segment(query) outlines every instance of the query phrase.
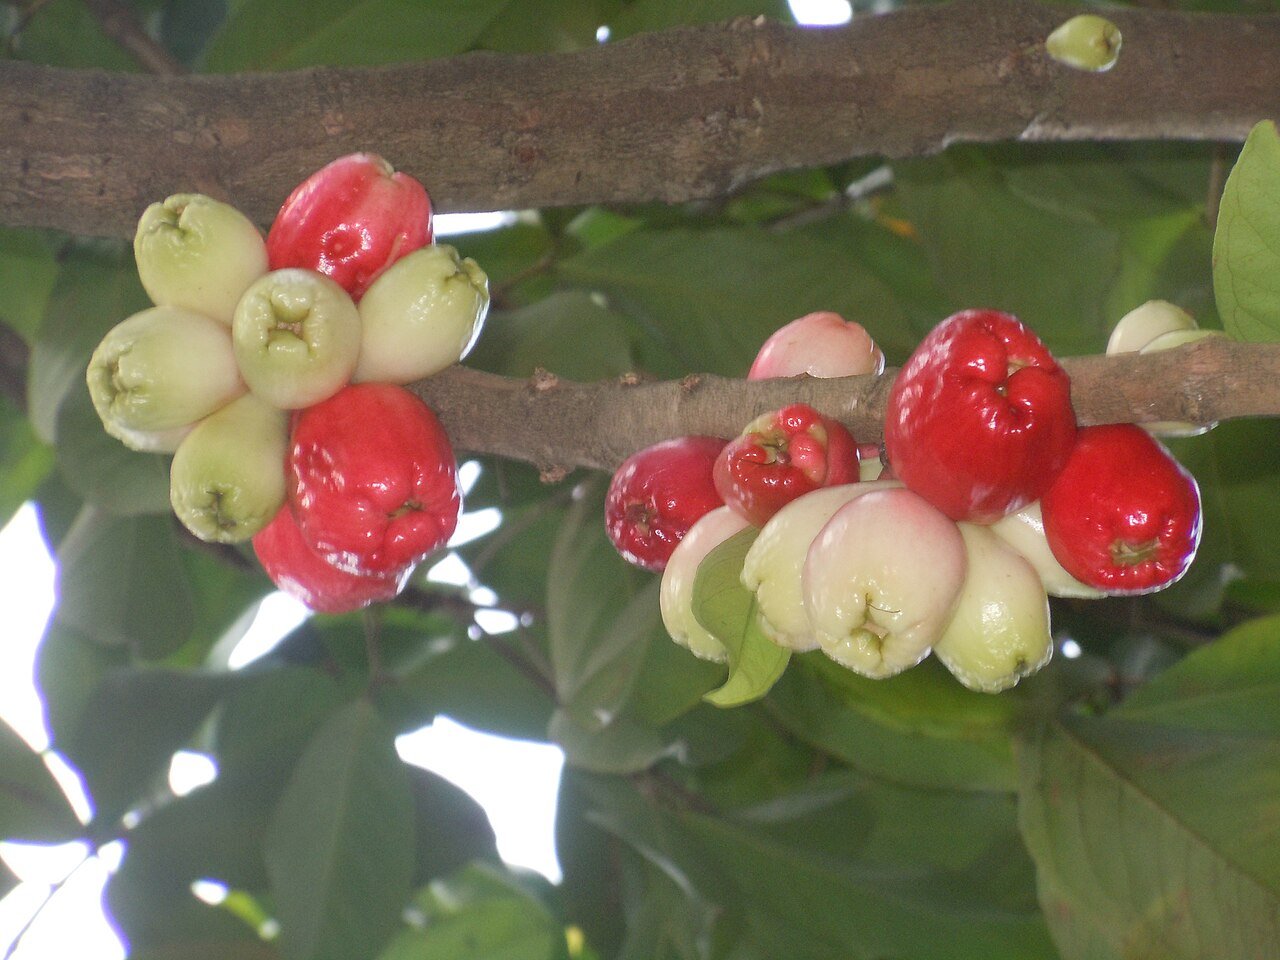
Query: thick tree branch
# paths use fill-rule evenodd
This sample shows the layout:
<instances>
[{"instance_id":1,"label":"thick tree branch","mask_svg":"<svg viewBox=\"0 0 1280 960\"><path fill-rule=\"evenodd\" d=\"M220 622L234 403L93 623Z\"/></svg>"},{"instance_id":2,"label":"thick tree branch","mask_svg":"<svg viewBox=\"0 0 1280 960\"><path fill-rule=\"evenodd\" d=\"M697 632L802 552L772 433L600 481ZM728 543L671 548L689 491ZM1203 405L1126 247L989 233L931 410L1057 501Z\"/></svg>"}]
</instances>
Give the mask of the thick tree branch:
<instances>
[{"instance_id":1,"label":"thick tree branch","mask_svg":"<svg viewBox=\"0 0 1280 960\"><path fill-rule=\"evenodd\" d=\"M545 469L583 467L612 470L633 451L667 438L687 434L736 435L755 415L801 400L844 422L861 442L880 440L893 369L881 377L744 381L706 375L671 381L630 384L616 381L585 384L542 378L521 382L458 366L414 385L415 391L437 411L457 448L527 461ZM1080 424L1168 420L1209 423L1236 417L1280 416L1280 344L1243 344L1223 338L1212 338L1157 354L1065 358L1061 363L1072 377L1073 401Z\"/></svg>"},{"instance_id":2,"label":"thick tree branch","mask_svg":"<svg viewBox=\"0 0 1280 960\"><path fill-rule=\"evenodd\" d=\"M808 30L748 21L650 34L576 53L524 56L475 53L449 59L370 70L316 69L277 74L191 77L117 75L0 61L0 222L127 237L146 203L173 192L199 190L229 199L264 224L299 179L336 155L359 149L375 149L428 184L441 211L685 200L717 196L770 172L828 164L863 155L906 156L933 152L957 141L1174 139L1239 141L1256 120L1280 113L1280 16L1189 15L1148 9L1110 12L1125 36L1117 68L1099 75L1074 71L1048 59L1041 41L1071 10L1014 0L963 0L856 19L845 29Z\"/></svg>"}]
</instances>

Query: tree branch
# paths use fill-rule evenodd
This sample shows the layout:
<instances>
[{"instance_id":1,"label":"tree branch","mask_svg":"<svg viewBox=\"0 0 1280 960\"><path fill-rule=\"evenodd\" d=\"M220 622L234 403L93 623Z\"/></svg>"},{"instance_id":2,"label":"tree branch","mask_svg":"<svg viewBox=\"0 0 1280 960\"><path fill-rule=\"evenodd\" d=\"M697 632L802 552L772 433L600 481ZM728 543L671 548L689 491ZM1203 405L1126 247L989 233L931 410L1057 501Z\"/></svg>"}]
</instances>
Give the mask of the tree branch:
<instances>
[{"instance_id":1,"label":"tree branch","mask_svg":"<svg viewBox=\"0 0 1280 960\"><path fill-rule=\"evenodd\" d=\"M1199 15L1150 10L1108 11L1125 35L1119 64L1105 75L1077 72L1047 58L1041 41L1071 10L1016 0L961 0L950 5L915 7L880 16L858 17L846 28L815 30L751 21L643 35L577 53L533 55L470 54L436 61L365 70L324 68L273 74L175 77L106 74L0 62L0 222L128 237L145 203L174 192L198 190L230 200L264 224L296 182L334 156L356 150L377 150L427 184L440 211L687 200L718 196L771 172L829 164L864 155L896 157L931 153L957 141L1166 139L1240 141L1255 121L1280 114L1280 16Z\"/></svg>"},{"instance_id":2,"label":"tree branch","mask_svg":"<svg viewBox=\"0 0 1280 960\"><path fill-rule=\"evenodd\" d=\"M458 449L528 461L546 470L578 467L611 470L634 451L667 438L693 433L733 437L755 416L795 401L804 402L841 421L864 443L882 438L887 397L895 369L880 377L746 381L706 375L688 377L681 381L577 383L542 377L522 382L457 366L412 386L438 414ZM1184 421L1210 423L1231 418L1280 415L1280 344L1245 344L1219 336L1156 354L1064 358L1061 363L1071 376L1073 403L1081 425L1118 422Z\"/></svg>"}]
</instances>

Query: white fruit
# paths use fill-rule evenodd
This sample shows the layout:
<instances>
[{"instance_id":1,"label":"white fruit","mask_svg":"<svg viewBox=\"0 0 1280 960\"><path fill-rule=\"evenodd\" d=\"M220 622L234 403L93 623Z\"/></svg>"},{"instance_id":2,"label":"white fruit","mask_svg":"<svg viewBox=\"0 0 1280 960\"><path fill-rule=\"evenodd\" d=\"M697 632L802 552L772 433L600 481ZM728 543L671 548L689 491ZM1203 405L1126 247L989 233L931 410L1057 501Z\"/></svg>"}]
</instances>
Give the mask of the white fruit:
<instances>
[{"instance_id":1,"label":"white fruit","mask_svg":"<svg viewBox=\"0 0 1280 960\"><path fill-rule=\"evenodd\" d=\"M672 553L664 570L660 590L660 609L664 625L672 638L700 658L716 662L727 662L729 656L722 643L697 621L692 608L694 583L699 565L712 550L731 537L749 526L749 522L728 507L720 507L706 514L691 527Z\"/></svg>"},{"instance_id":2,"label":"white fruit","mask_svg":"<svg viewBox=\"0 0 1280 960\"><path fill-rule=\"evenodd\" d=\"M163 449L182 428L188 427L245 392L227 328L206 315L173 306L153 307L133 315L110 330L94 351L86 371L86 380L94 406L108 433L135 449Z\"/></svg>"},{"instance_id":3,"label":"white fruit","mask_svg":"<svg viewBox=\"0 0 1280 960\"><path fill-rule=\"evenodd\" d=\"M1158 337L1171 332L1193 330L1198 326L1193 317L1183 309L1167 301L1161 300L1150 300L1125 314L1117 323L1109 339L1106 349L1108 355L1140 351Z\"/></svg>"},{"instance_id":4,"label":"white fruit","mask_svg":"<svg viewBox=\"0 0 1280 960\"><path fill-rule=\"evenodd\" d=\"M432 375L457 362L468 353L480 333L489 305L488 278L473 259L461 259L452 246L431 244L404 257L378 277L358 304L362 323L361 355L353 378L356 382L377 381L404 384Z\"/></svg>"},{"instance_id":5,"label":"white fruit","mask_svg":"<svg viewBox=\"0 0 1280 960\"><path fill-rule=\"evenodd\" d=\"M949 622L965 578L966 562L964 543L955 523L914 492L900 488L875 491L854 499L835 512L809 548L802 575L804 601L813 633L826 655L863 676L887 678L921 662Z\"/></svg>"},{"instance_id":6,"label":"white fruit","mask_svg":"<svg viewBox=\"0 0 1280 960\"><path fill-rule=\"evenodd\" d=\"M206 314L229 326L237 303L251 283L269 270L265 243L257 227L235 208L200 194L178 194L149 206L140 219L134 240L135 258L141 284L156 305L178 306Z\"/></svg>"},{"instance_id":7,"label":"white fruit","mask_svg":"<svg viewBox=\"0 0 1280 960\"><path fill-rule=\"evenodd\" d=\"M1045 536L1040 502L1036 501L1015 513L1006 515L990 527L991 531L1021 555L1035 570L1048 594L1056 597L1094 599L1106 596L1105 592L1080 582L1065 570L1052 553Z\"/></svg>"},{"instance_id":8,"label":"white fruit","mask_svg":"<svg viewBox=\"0 0 1280 960\"><path fill-rule=\"evenodd\" d=\"M781 646L798 651L814 650L819 645L810 628L801 583L802 570L810 545L838 509L858 497L874 491L902 487L895 481L877 481L822 488L810 492L788 503L766 523L746 555L741 580L756 595L759 625L766 637Z\"/></svg>"},{"instance_id":9,"label":"white fruit","mask_svg":"<svg viewBox=\"0 0 1280 960\"><path fill-rule=\"evenodd\" d=\"M1034 567L988 528L963 522L958 525L966 549L967 574L951 620L933 647L933 653L964 686L977 691L994 693L1008 688L1045 665L1052 656L1048 597Z\"/></svg>"}]
</instances>

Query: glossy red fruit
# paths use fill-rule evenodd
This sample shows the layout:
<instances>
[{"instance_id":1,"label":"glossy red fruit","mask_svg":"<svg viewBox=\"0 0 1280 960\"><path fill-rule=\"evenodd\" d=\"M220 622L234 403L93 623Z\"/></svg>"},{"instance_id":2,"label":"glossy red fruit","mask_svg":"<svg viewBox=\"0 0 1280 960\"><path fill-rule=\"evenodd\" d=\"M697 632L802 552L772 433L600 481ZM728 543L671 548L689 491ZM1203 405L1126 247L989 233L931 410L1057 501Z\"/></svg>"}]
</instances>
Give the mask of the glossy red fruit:
<instances>
[{"instance_id":1,"label":"glossy red fruit","mask_svg":"<svg viewBox=\"0 0 1280 960\"><path fill-rule=\"evenodd\" d=\"M365 576L348 573L332 565L306 545L290 507L286 505L280 509L274 519L252 539L252 543L259 561L272 581L278 588L299 600L313 611L323 613L340 613L359 609L372 603L393 599L400 591L411 567L383 576Z\"/></svg>"},{"instance_id":2,"label":"glossy red fruit","mask_svg":"<svg viewBox=\"0 0 1280 960\"><path fill-rule=\"evenodd\" d=\"M708 512L723 505L712 478L712 467L726 441L708 436L687 436L662 442L637 452L623 462L612 478L605 504L606 531L615 548L628 562L654 572L662 571L675 548L695 522Z\"/></svg>"},{"instance_id":3,"label":"glossy red fruit","mask_svg":"<svg viewBox=\"0 0 1280 960\"><path fill-rule=\"evenodd\" d=\"M761 416L750 424L739 437L729 442L717 457L713 471L715 486L726 505L755 525L761 526L785 505L800 496L821 487L859 481L859 446L850 433L839 423L823 416L808 405L797 403Z\"/></svg>"},{"instance_id":4,"label":"glossy red fruit","mask_svg":"<svg viewBox=\"0 0 1280 960\"><path fill-rule=\"evenodd\" d=\"M888 402L885 433L886 454L897 478L953 519L989 524L1039 498L1053 481L1069 457L1077 433L1068 377L1034 333L1011 315L990 310L968 310L943 320L921 343L896 378Z\"/></svg>"},{"instance_id":5,"label":"glossy red fruit","mask_svg":"<svg viewBox=\"0 0 1280 960\"><path fill-rule=\"evenodd\" d=\"M1130 423L1081 428L1070 459L1041 501L1045 535L1056 560L1077 580L1111 594L1141 594L1168 587L1182 576L1194 559L1201 533L1201 505L1198 486L1193 476L1144 430Z\"/></svg>"},{"instance_id":6,"label":"glossy red fruit","mask_svg":"<svg viewBox=\"0 0 1280 960\"><path fill-rule=\"evenodd\" d=\"M423 186L409 175L395 171L389 163L373 153L356 153L337 159L310 176L297 187L282 206L265 240L271 270L298 266L323 273L341 285L354 300L358 300L375 278L396 260L432 242L431 203Z\"/></svg>"},{"instance_id":7,"label":"glossy red fruit","mask_svg":"<svg viewBox=\"0 0 1280 960\"><path fill-rule=\"evenodd\" d=\"M415 563L445 544L454 531L461 507L455 458L447 435L432 411L418 397L401 387L380 383L349 385L328 399L301 412L296 421L287 460L290 499L305 541L324 558L349 573L384 576Z\"/></svg>"}]
</instances>

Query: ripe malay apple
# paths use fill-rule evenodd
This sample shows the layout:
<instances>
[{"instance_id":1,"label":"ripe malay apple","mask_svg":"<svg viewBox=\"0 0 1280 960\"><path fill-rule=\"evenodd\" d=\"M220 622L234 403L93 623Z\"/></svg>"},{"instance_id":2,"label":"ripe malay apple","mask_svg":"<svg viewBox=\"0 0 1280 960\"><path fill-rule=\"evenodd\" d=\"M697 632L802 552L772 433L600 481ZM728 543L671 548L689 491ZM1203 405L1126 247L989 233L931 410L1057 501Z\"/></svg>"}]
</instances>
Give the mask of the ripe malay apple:
<instances>
[{"instance_id":1,"label":"ripe malay apple","mask_svg":"<svg viewBox=\"0 0 1280 960\"><path fill-rule=\"evenodd\" d=\"M365 576L348 573L330 564L306 545L290 507L286 503L267 526L251 539L255 553L268 576L277 587L302 602L313 611L324 613L339 613L359 609L373 603L392 599L400 592L411 568L383 576Z\"/></svg>"},{"instance_id":2,"label":"ripe malay apple","mask_svg":"<svg viewBox=\"0 0 1280 960\"><path fill-rule=\"evenodd\" d=\"M724 503L712 479L713 464L726 441L708 436L687 436L661 442L639 451L626 459L614 474L606 496L605 521L607 535L622 557L632 564L653 572L661 572L678 544L697 520Z\"/></svg>"},{"instance_id":3,"label":"ripe malay apple","mask_svg":"<svg viewBox=\"0 0 1280 960\"><path fill-rule=\"evenodd\" d=\"M890 677L920 662L941 636L950 619L966 575L965 545L955 523L908 488L870 492L837 509L807 551L802 576L804 603L814 635L826 656L862 675L873 678Z\"/></svg>"},{"instance_id":4,"label":"ripe malay apple","mask_svg":"<svg viewBox=\"0 0 1280 960\"><path fill-rule=\"evenodd\" d=\"M814 650L819 645L810 625L802 584L802 574L809 547L837 510L854 499L874 491L901 488L901 484L891 481L872 481L818 489L787 504L765 525L747 553L741 576L742 584L756 595L757 621L763 633L776 644L797 651Z\"/></svg>"},{"instance_id":5,"label":"ripe malay apple","mask_svg":"<svg viewBox=\"0 0 1280 960\"><path fill-rule=\"evenodd\" d=\"M988 528L1028 561L1038 574L1048 594L1056 597L1090 599L1105 597L1105 592L1082 583L1066 571L1053 554L1045 535L1040 501L1036 501L1015 513L1009 514Z\"/></svg>"},{"instance_id":6,"label":"ripe malay apple","mask_svg":"<svg viewBox=\"0 0 1280 960\"><path fill-rule=\"evenodd\" d=\"M358 363L353 376L354 382L379 381L403 384L426 377L459 361L468 353L478 337L489 307L488 277L472 258L461 259L451 245L431 245L409 254L382 273L366 291L359 305L362 332Z\"/></svg>"},{"instance_id":7,"label":"ripe malay apple","mask_svg":"<svg viewBox=\"0 0 1280 960\"><path fill-rule=\"evenodd\" d=\"M990 310L968 310L945 319L926 336L896 378L889 396L884 443L895 476L954 520L990 523L1034 501L1046 490L1071 453L1076 431L1068 377L1035 335L1013 316Z\"/></svg>"},{"instance_id":8,"label":"ripe malay apple","mask_svg":"<svg viewBox=\"0 0 1280 960\"><path fill-rule=\"evenodd\" d=\"M1194 558L1201 532L1200 494L1195 479L1148 433L1130 423L1082 428L1072 456L1042 500L1045 535L1055 557L1072 576L1109 594L1142 594L1172 585L1184 574Z\"/></svg>"},{"instance_id":9,"label":"ripe malay apple","mask_svg":"<svg viewBox=\"0 0 1280 960\"><path fill-rule=\"evenodd\" d=\"M713 470L714 485L725 503L756 526L763 525L783 506L802 495L819 488L856 482L860 477L858 444L843 426L804 404L796 403L758 417L747 426L741 435L728 443L717 457Z\"/></svg>"},{"instance_id":10,"label":"ripe malay apple","mask_svg":"<svg viewBox=\"0 0 1280 960\"><path fill-rule=\"evenodd\" d=\"M135 450L173 452L189 426L245 392L227 328L209 316L178 307L166 306L147 309L131 316L109 331L95 350L87 366L86 379L92 402L107 432Z\"/></svg>"},{"instance_id":11,"label":"ripe malay apple","mask_svg":"<svg viewBox=\"0 0 1280 960\"><path fill-rule=\"evenodd\" d=\"M885 360L882 352L860 324L844 320L838 313L823 311L808 314L786 324L769 337L761 347L748 373L750 380L789 377L805 374L815 377L839 377L883 373Z\"/></svg>"},{"instance_id":12,"label":"ripe malay apple","mask_svg":"<svg viewBox=\"0 0 1280 960\"><path fill-rule=\"evenodd\" d=\"M360 347L360 317L354 302L337 283L313 271L294 268L271 271L249 287L236 308L232 329L236 359L248 388L267 402L284 409L301 409L327 398L349 382L356 365Z\"/></svg>"},{"instance_id":13,"label":"ripe malay apple","mask_svg":"<svg viewBox=\"0 0 1280 960\"><path fill-rule=\"evenodd\" d=\"M673 551L663 572L660 590L660 609L663 622L671 638L700 658L716 662L727 662L728 655L722 643L697 621L692 608L694 583L699 565L714 548L750 525L747 520L726 506L714 509L695 522Z\"/></svg>"},{"instance_id":14,"label":"ripe malay apple","mask_svg":"<svg viewBox=\"0 0 1280 960\"><path fill-rule=\"evenodd\" d=\"M156 305L181 307L201 312L229 326L237 302L249 285L268 270L267 250L258 228L234 207L199 194L179 194L149 206L140 219L134 239L135 260L141 284Z\"/></svg>"},{"instance_id":15,"label":"ripe malay apple","mask_svg":"<svg viewBox=\"0 0 1280 960\"><path fill-rule=\"evenodd\" d=\"M444 545L455 530L462 504L455 458L445 430L429 407L406 389L383 382L349 385L331 397L302 411L296 418L287 460L291 504L306 543L328 561L352 574L390 577Z\"/></svg>"},{"instance_id":16,"label":"ripe malay apple","mask_svg":"<svg viewBox=\"0 0 1280 960\"><path fill-rule=\"evenodd\" d=\"M992 693L1007 689L1047 664L1052 655L1048 597L1036 571L1030 563L1000 539L990 528L961 522L957 525L964 542L967 572L951 620L933 646L933 653L964 686L977 691Z\"/></svg>"},{"instance_id":17,"label":"ripe malay apple","mask_svg":"<svg viewBox=\"0 0 1280 960\"><path fill-rule=\"evenodd\" d=\"M172 461L170 477L171 504L180 521L197 537L208 542L236 543L249 539L271 521L284 502L286 493L284 467L288 428L286 413L247 393L200 422L180 444Z\"/></svg>"},{"instance_id":18,"label":"ripe malay apple","mask_svg":"<svg viewBox=\"0 0 1280 960\"><path fill-rule=\"evenodd\" d=\"M299 267L317 271L333 279L357 301L379 274L398 259L432 242L431 203L423 186L409 175L397 171L384 159L371 153L355 153L332 161L302 182L285 201L267 235L266 246L271 269Z\"/></svg>"}]
</instances>

